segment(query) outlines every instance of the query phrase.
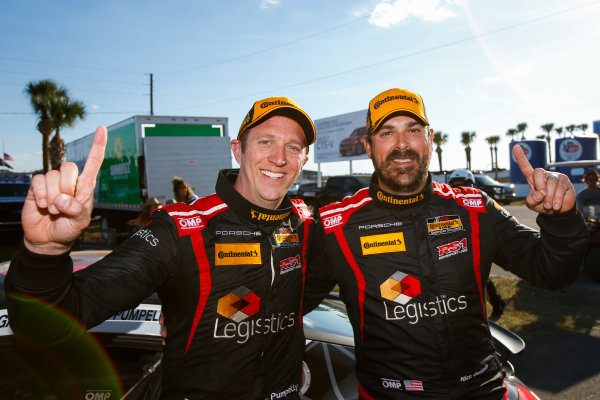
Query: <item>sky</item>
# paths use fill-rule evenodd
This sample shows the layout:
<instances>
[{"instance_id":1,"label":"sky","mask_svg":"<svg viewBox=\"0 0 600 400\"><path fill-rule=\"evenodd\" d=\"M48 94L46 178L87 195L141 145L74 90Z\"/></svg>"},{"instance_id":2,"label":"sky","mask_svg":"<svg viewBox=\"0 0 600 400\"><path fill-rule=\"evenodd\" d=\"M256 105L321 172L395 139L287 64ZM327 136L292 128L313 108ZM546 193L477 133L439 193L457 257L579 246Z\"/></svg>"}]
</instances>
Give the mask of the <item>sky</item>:
<instances>
[{"instance_id":1,"label":"sky","mask_svg":"<svg viewBox=\"0 0 600 400\"><path fill-rule=\"evenodd\" d=\"M444 170L466 167L465 147L460 143L461 131L476 131L472 154L473 169L490 169L490 149L484 138L494 135L501 136L498 154L500 168L509 168L509 140L505 131L525 121L527 140L544 133L540 126L548 122L559 126L589 124L586 135L592 137L592 122L600 119L598 95L600 91L600 0L277 0L209 1L109 0L96 2L0 0L0 136L4 152L12 155L14 171L32 171L41 168L41 135L24 89L28 82L51 79L67 88L71 98L85 103L87 118L60 132L66 143L93 132L98 125L110 126L134 115L147 115L150 111L150 76L152 72L154 115L228 117L230 135L236 135L242 121L254 101L271 96L287 96L297 101L314 120L366 109L371 98L390 87L406 88L422 95L432 129L448 134L448 142L442 147ZM349 173L349 162L321 163L321 172L326 175ZM353 173L373 172L370 160L353 161ZM317 165L310 159L304 168L316 171ZM435 152L430 169L439 169Z\"/></svg>"}]
</instances>

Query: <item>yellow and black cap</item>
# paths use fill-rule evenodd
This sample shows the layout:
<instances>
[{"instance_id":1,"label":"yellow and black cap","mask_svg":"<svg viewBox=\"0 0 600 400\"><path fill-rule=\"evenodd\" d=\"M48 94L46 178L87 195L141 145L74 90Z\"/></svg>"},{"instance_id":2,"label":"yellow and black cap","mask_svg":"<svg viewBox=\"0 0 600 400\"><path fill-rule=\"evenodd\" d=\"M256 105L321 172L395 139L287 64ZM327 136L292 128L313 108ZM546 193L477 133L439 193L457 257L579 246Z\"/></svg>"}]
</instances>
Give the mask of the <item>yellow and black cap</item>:
<instances>
[{"instance_id":1,"label":"yellow and black cap","mask_svg":"<svg viewBox=\"0 0 600 400\"><path fill-rule=\"evenodd\" d=\"M242 123L238 135L238 139L250 128L263 122L269 118L277 115L287 117L298 123L302 129L304 133L307 145L308 146L314 143L316 135L314 125L311 119L296 102L289 98L285 97L271 97L255 102Z\"/></svg>"},{"instance_id":2,"label":"yellow and black cap","mask_svg":"<svg viewBox=\"0 0 600 400\"><path fill-rule=\"evenodd\" d=\"M394 88L385 91L379 94L370 101L368 110L366 126L367 134L371 135L378 129L381 124L393 114L400 113L406 113L414 117L426 126L429 126L424 104L421 96L418 94L405 89Z\"/></svg>"}]
</instances>

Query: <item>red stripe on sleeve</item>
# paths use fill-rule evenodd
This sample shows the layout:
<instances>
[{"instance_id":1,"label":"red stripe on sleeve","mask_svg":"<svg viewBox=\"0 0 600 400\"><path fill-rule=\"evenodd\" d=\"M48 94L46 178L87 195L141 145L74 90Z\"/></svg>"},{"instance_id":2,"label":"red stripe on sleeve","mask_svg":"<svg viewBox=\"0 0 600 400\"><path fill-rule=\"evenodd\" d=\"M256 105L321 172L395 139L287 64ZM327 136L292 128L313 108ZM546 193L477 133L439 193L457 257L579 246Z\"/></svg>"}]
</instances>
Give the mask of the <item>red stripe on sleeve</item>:
<instances>
[{"instance_id":1,"label":"red stripe on sleeve","mask_svg":"<svg viewBox=\"0 0 600 400\"><path fill-rule=\"evenodd\" d=\"M206 254L203 237L201 231L195 231L191 236L192 245L198 265L199 283L199 298L187 343L185 353L187 354L196 330L201 318L209 296L211 288L211 281L210 266Z\"/></svg>"},{"instance_id":2,"label":"red stripe on sleeve","mask_svg":"<svg viewBox=\"0 0 600 400\"><path fill-rule=\"evenodd\" d=\"M469 214L470 218L472 234L471 235L472 245L473 265L475 277L477 282L480 295L480 299L482 307L483 312L484 322L486 319L486 311L485 302L483 294L483 289L481 273L481 264L480 241L479 235L480 231L478 212L471 210Z\"/></svg>"},{"instance_id":3,"label":"red stripe on sleeve","mask_svg":"<svg viewBox=\"0 0 600 400\"><path fill-rule=\"evenodd\" d=\"M357 263L349 247L346 239L343 233L342 229L335 229L336 238L347 261L353 271L357 281L358 297L360 316L360 321L361 341L364 340L363 328L364 322L364 301L366 284L364 276Z\"/></svg>"}]
</instances>

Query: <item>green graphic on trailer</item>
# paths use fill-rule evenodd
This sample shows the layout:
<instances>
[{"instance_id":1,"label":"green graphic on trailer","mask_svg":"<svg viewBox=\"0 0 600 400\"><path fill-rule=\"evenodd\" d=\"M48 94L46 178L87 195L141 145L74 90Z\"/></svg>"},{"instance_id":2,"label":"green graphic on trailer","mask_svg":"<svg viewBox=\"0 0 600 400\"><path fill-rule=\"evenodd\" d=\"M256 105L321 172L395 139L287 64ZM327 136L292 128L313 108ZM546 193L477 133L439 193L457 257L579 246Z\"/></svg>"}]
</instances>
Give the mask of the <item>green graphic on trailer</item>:
<instances>
[{"instance_id":1,"label":"green graphic on trailer","mask_svg":"<svg viewBox=\"0 0 600 400\"><path fill-rule=\"evenodd\" d=\"M109 131L104 161L101 167L99 179L99 184L98 203L120 205L126 204L133 205L140 205L140 192L138 168L138 161L136 145L135 125L132 123Z\"/></svg>"},{"instance_id":2,"label":"green graphic on trailer","mask_svg":"<svg viewBox=\"0 0 600 400\"><path fill-rule=\"evenodd\" d=\"M158 125L158 124L152 127L148 126L145 127L145 136L148 137L182 136L215 136L217 137L222 136L222 126L202 125L188 125L166 124Z\"/></svg>"}]
</instances>

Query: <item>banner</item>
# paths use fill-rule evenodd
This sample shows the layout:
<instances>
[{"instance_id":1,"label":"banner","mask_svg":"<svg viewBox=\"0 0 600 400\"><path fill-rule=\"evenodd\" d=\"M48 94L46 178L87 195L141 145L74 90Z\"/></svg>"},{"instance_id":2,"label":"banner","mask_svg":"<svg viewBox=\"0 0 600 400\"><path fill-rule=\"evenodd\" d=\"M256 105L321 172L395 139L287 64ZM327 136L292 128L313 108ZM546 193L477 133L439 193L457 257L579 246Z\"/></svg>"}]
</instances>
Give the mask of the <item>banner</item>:
<instances>
[{"instance_id":1,"label":"banner","mask_svg":"<svg viewBox=\"0 0 600 400\"><path fill-rule=\"evenodd\" d=\"M325 118L314 121L317 137L314 145L315 159L316 163L356 160L369 158L366 154L362 140L366 135L365 129L367 110L358 111Z\"/></svg>"}]
</instances>

